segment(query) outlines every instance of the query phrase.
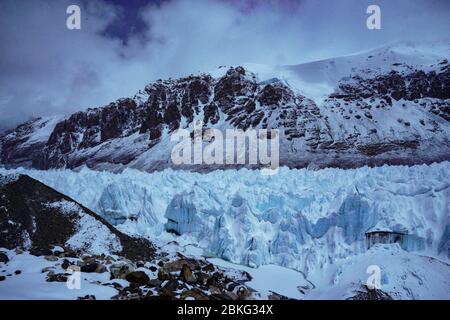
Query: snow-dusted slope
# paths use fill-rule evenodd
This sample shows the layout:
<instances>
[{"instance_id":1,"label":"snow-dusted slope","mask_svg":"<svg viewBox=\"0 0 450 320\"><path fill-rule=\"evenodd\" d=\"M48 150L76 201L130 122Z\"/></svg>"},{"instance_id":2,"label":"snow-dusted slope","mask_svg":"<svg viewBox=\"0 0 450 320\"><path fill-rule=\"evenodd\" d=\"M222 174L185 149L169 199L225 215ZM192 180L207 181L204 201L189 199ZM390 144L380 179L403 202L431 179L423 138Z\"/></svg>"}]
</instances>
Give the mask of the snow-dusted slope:
<instances>
[{"instance_id":1,"label":"snow-dusted slope","mask_svg":"<svg viewBox=\"0 0 450 320\"><path fill-rule=\"evenodd\" d=\"M53 116L51 117L42 117L27 122L19 126L14 130L5 132L1 139L0 146L0 151L3 156L1 162L8 163L19 166L32 166L32 158L42 151L46 144L50 135L54 129L57 123L63 120L64 116Z\"/></svg>"},{"instance_id":2,"label":"snow-dusted slope","mask_svg":"<svg viewBox=\"0 0 450 320\"><path fill-rule=\"evenodd\" d=\"M280 129L280 164L295 168L308 167L357 167L365 165L400 164L419 164L450 159L450 90L449 43L418 45L407 43L397 43L364 53L292 66L273 67L249 64L244 67L224 67L210 73L204 73L177 79L161 80L150 84L133 97L116 101L104 107L76 113L55 124L52 120L41 130L43 119L21 126L1 138L1 162L9 167L21 165L38 168L75 168L84 165L94 169L115 171L130 168L148 171L161 170L168 167L198 171L209 171L219 168L230 168L223 165L174 166L170 158L171 151L176 142L170 142L171 133L180 127L192 131L195 121L202 123L204 128Z\"/></svg>"},{"instance_id":3,"label":"snow-dusted slope","mask_svg":"<svg viewBox=\"0 0 450 320\"><path fill-rule=\"evenodd\" d=\"M8 175L4 176L0 175L0 231L2 235L0 239L0 248L30 250L47 250L51 246L61 246L87 254L115 254L122 255L130 259L134 259L152 257L154 253L154 248L148 240L132 238L118 231L96 214L68 197L25 175Z\"/></svg>"}]
</instances>

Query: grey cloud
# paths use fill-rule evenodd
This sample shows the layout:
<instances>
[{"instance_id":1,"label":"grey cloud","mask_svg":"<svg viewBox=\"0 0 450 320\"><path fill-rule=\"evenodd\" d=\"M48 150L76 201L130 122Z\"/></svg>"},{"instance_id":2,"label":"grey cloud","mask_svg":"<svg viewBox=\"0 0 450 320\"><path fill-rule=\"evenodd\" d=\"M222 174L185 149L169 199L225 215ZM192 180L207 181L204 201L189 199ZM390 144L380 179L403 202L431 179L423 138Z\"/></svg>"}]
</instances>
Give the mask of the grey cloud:
<instances>
[{"instance_id":1,"label":"grey cloud","mask_svg":"<svg viewBox=\"0 0 450 320\"><path fill-rule=\"evenodd\" d=\"M74 1L59 1L39 0L22 2L6 0L0 4L0 38L2 45L0 53L0 128L9 127L34 116L66 113L92 106L99 106L121 97L131 95L148 83L158 78L182 76L193 72L213 70L218 66L250 62L268 64L294 64L368 49L396 40L427 40L448 38L448 16L450 5L449 1L386 1L349 0L345 1L243 1L226 0L204 1L172 0L156 5L149 4L140 14L149 28L129 38L126 44L113 37L105 37L103 32L123 9L98 1L82 1L82 31L68 31L65 27L65 8ZM380 5L382 12L382 31L369 31L366 27L366 7L373 3Z\"/></svg>"}]
</instances>

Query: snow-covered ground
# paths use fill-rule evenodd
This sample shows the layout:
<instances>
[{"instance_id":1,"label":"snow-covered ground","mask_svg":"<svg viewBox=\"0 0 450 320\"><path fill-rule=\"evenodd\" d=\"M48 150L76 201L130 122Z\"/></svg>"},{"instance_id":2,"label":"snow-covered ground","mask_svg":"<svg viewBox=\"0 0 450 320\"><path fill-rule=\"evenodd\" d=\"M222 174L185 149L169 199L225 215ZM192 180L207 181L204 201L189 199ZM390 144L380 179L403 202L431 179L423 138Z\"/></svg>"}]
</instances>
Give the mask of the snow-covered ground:
<instances>
[{"instance_id":1,"label":"snow-covered ground","mask_svg":"<svg viewBox=\"0 0 450 320\"><path fill-rule=\"evenodd\" d=\"M313 288L312 282L311 284L302 273L291 269L275 265L266 265L256 268L252 268L234 264L219 258L210 258L208 261L230 272L233 270L239 270L248 272L253 279L247 283L247 285L260 293L262 299L266 299L273 292L295 299L304 299L307 292Z\"/></svg>"},{"instance_id":2,"label":"snow-covered ground","mask_svg":"<svg viewBox=\"0 0 450 320\"><path fill-rule=\"evenodd\" d=\"M70 300L89 295L95 295L97 299L109 299L118 293L115 289L95 282L108 282L109 278L109 273L83 273L80 277L79 289L69 289L66 282L46 282L47 274L41 271L45 268L49 268L58 273L63 273L66 271L60 266L55 266L57 263L61 264L63 259L58 262L47 261L43 256L39 257L31 255L27 253L16 254L12 249L7 251L0 251L7 254L10 260L7 265L0 264L0 276L5 276L5 280L0 282L0 300L40 300L55 299L62 300L66 299ZM16 271L20 271L20 274L15 274Z\"/></svg>"},{"instance_id":3,"label":"snow-covered ground","mask_svg":"<svg viewBox=\"0 0 450 320\"><path fill-rule=\"evenodd\" d=\"M366 253L343 260L323 270L318 270L313 274L309 274L309 279L318 289L311 290L305 299L344 299L354 296L356 291L364 285L372 274L373 270L367 268L374 266L380 269L381 282L380 289L389 294L393 299L410 300L450 299L450 265L442 261L414 253L409 253L403 250L396 244L381 245L377 244L369 249Z\"/></svg>"}]
</instances>

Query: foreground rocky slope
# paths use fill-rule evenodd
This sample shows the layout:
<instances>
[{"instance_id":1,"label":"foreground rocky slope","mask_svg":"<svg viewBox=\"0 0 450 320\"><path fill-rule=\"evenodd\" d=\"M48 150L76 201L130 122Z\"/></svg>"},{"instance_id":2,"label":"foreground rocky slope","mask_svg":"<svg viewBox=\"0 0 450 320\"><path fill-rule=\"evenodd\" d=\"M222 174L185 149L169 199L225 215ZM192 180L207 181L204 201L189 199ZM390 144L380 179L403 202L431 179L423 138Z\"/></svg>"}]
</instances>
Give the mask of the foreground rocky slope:
<instances>
[{"instance_id":1,"label":"foreground rocky slope","mask_svg":"<svg viewBox=\"0 0 450 320\"><path fill-rule=\"evenodd\" d=\"M35 252L48 252L50 245L66 247L74 251L96 254L118 254L133 260L142 259L152 259L155 249L150 242L141 238L133 238L118 231L102 218L68 197L25 175L0 177L0 228L2 235L0 242L0 247L11 249L18 248Z\"/></svg>"},{"instance_id":2,"label":"foreground rocky slope","mask_svg":"<svg viewBox=\"0 0 450 320\"><path fill-rule=\"evenodd\" d=\"M78 252L57 246L51 246L45 250L39 250L23 251L17 248L13 250L0 249L0 299L84 299L153 300L158 299L169 300L173 299L202 300L239 300L260 298L260 295L244 284L252 278L246 272L236 272L229 274L224 270L204 260L189 258L182 255L158 255L150 261L134 261L115 255L101 254L97 255ZM274 293L268 298L275 299L286 299L281 295ZM66 287L72 281L79 281L79 287ZM77 275L73 272L80 272L78 280L74 280Z\"/></svg>"},{"instance_id":3,"label":"foreground rocky slope","mask_svg":"<svg viewBox=\"0 0 450 320\"><path fill-rule=\"evenodd\" d=\"M450 69L448 61L450 45L444 44L442 48L423 51L413 46L389 46L367 53L288 67L265 67L255 66L222 68L210 74L200 74L178 79L160 80L150 84L133 97L118 100L104 107L91 109L64 117L43 118L27 122L1 137L1 163L7 166L23 166L43 169L56 168L74 168L84 165L96 169L118 170L129 167L150 171L171 167L170 155L174 142L170 142L170 134L179 127L193 131L194 122L199 121L204 128L280 129L280 164L297 168L309 166L320 167L355 167L366 165L426 163L450 159L449 129ZM183 167L195 170L214 170L222 165L196 166Z\"/></svg>"}]
</instances>

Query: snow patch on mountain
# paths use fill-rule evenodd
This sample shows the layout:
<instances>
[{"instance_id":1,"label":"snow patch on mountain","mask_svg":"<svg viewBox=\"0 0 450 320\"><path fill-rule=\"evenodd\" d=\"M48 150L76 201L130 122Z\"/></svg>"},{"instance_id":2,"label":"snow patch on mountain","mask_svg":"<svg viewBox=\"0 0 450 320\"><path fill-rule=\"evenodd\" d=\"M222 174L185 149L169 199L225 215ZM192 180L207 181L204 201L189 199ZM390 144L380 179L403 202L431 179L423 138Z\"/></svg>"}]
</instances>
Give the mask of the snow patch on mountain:
<instances>
[{"instance_id":1,"label":"snow patch on mountain","mask_svg":"<svg viewBox=\"0 0 450 320\"><path fill-rule=\"evenodd\" d=\"M54 116L44 117L38 119L34 124L35 130L32 135L30 135L26 143L28 144L32 144L40 142L46 142L55 127L57 123L64 119L64 116L58 115Z\"/></svg>"}]
</instances>

